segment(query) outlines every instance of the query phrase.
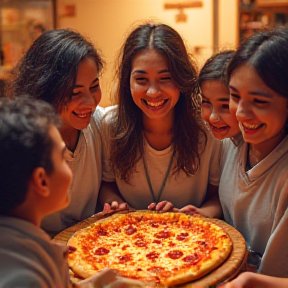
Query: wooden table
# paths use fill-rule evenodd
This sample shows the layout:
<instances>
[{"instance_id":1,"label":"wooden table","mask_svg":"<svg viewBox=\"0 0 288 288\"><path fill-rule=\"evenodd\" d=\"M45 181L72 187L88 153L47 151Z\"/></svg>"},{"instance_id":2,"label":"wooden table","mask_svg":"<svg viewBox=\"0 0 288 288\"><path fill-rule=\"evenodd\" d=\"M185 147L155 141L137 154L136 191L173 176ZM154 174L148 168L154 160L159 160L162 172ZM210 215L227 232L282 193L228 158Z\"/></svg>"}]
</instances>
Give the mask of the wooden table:
<instances>
[{"instance_id":1,"label":"wooden table","mask_svg":"<svg viewBox=\"0 0 288 288\"><path fill-rule=\"evenodd\" d=\"M229 225L225 222L221 220L215 219L207 219L206 220L222 227L230 237L233 243L233 248L231 253L225 262L213 271L208 274L202 278L198 280L192 282L177 286L177 287L194 288L210 288L217 287L221 283L233 278L240 272L245 269L247 257L246 243L243 237L236 229ZM110 216L115 213L105 213L101 212L92 216L89 218L78 223L77 224L66 229L54 237L52 241L62 244L66 244L67 242L74 233L79 230L86 227L99 220ZM71 275L71 279L76 282L80 280L74 277L72 272ZM123 211L117 213L129 213L134 211Z\"/></svg>"}]
</instances>

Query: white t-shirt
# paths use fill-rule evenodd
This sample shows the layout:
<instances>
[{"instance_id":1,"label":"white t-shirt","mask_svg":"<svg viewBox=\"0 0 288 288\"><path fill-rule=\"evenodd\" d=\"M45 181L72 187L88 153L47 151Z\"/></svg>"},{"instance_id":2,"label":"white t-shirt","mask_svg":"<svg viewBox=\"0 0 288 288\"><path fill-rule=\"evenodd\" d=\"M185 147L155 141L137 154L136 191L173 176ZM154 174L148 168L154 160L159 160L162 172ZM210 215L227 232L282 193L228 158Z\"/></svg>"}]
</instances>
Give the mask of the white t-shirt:
<instances>
[{"instance_id":1,"label":"white t-shirt","mask_svg":"<svg viewBox=\"0 0 288 288\"><path fill-rule=\"evenodd\" d=\"M282 277L288 277L288 251L287 247L288 239L288 214L287 210L288 204L288 136L287 135L272 152L246 173L245 168L247 156L247 144L242 140L236 148L231 141L226 138L223 142L223 169L220 181L219 190L219 195L224 215L225 221L241 232L245 239L248 247L263 256L259 272L264 274Z\"/></svg>"},{"instance_id":2,"label":"white t-shirt","mask_svg":"<svg viewBox=\"0 0 288 288\"><path fill-rule=\"evenodd\" d=\"M52 243L50 237L41 229L29 222L18 218L5 216L0 216L0 287L3 288L32 288L66 288L70 287L67 259L65 257L67 247Z\"/></svg>"},{"instance_id":3,"label":"white t-shirt","mask_svg":"<svg viewBox=\"0 0 288 288\"><path fill-rule=\"evenodd\" d=\"M166 183L159 201L167 200L171 202L175 207L180 208L189 204L199 207L201 206L205 197L207 189L209 183L218 187L219 183L220 168L219 166L221 154L221 142L215 139L209 131L207 131L207 145L201 157L200 167L194 175L187 176L181 169L180 174L172 175L172 169L176 164L176 155L174 156L171 170L167 179ZM129 180L129 184L117 177L110 168L109 161L109 145L105 145L105 149L103 167L103 180L110 182L116 181L119 190L124 200L132 207L139 209L147 209L148 205L154 202L153 197L150 191L143 163L143 159L140 159L136 165L136 171ZM161 151L153 149L146 140L144 143L144 156L154 193L157 199L162 184L173 152L173 145ZM109 127L109 121L110 117L106 117L103 126L103 133L108 133Z\"/></svg>"},{"instance_id":4,"label":"white t-shirt","mask_svg":"<svg viewBox=\"0 0 288 288\"><path fill-rule=\"evenodd\" d=\"M104 112L104 109L98 106L95 111L88 126L80 132L80 134L76 149L73 153L66 148L65 157L69 165L73 172L73 180L69 192L69 196L71 201L68 207L61 211L45 217L42 223L42 228L51 234L56 234L68 227L77 223L89 217L95 213L98 195L102 177L102 148L100 130L100 126Z\"/></svg>"}]
</instances>

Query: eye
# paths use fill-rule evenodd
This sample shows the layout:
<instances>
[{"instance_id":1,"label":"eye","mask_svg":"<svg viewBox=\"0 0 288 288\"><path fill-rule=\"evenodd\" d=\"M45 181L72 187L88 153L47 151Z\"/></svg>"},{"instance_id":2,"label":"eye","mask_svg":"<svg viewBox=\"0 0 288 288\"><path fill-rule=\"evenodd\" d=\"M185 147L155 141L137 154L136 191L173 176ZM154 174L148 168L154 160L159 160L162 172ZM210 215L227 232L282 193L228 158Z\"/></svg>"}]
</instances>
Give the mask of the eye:
<instances>
[{"instance_id":1,"label":"eye","mask_svg":"<svg viewBox=\"0 0 288 288\"><path fill-rule=\"evenodd\" d=\"M207 104L211 104L211 102L207 100L203 99L202 100L202 105Z\"/></svg>"},{"instance_id":2,"label":"eye","mask_svg":"<svg viewBox=\"0 0 288 288\"><path fill-rule=\"evenodd\" d=\"M229 104L228 103L226 104L222 104L222 108L226 110L227 108L229 111Z\"/></svg>"},{"instance_id":3,"label":"eye","mask_svg":"<svg viewBox=\"0 0 288 288\"><path fill-rule=\"evenodd\" d=\"M143 77L135 77L135 79L136 83L141 84L145 84L147 81L147 79Z\"/></svg>"},{"instance_id":4,"label":"eye","mask_svg":"<svg viewBox=\"0 0 288 288\"><path fill-rule=\"evenodd\" d=\"M236 94L230 93L230 100L232 100L238 102L240 98L240 96Z\"/></svg>"},{"instance_id":5,"label":"eye","mask_svg":"<svg viewBox=\"0 0 288 288\"><path fill-rule=\"evenodd\" d=\"M254 99L254 102L258 104L266 104L270 102L258 99Z\"/></svg>"},{"instance_id":6,"label":"eye","mask_svg":"<svg viewBox=\"0 0 288 288\"><path fill-rule=\"evenodd\" d=\"M99 86L99 83L97 83L97 84L89 88L92 90L97 90Z\"/></svg>"},{"instance_id":7,"label":"eye","mask_svg":"<svg viewBox=\"0 0 288 288\"><path fill-rule=\"evenodd\" d=\"M164 76L166 77L161 77L161 81L164 82L171 81L172 80L171 76Z\"/></svg>"}]
</instances>

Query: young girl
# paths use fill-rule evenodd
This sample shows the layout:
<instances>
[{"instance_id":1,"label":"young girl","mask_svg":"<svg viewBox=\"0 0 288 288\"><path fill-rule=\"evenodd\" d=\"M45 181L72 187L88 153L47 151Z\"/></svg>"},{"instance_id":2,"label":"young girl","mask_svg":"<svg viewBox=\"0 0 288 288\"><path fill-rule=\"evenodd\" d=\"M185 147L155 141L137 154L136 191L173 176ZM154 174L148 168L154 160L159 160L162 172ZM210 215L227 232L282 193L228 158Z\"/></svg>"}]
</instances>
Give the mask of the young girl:
<instances>
[{"instance_id":1,"label":"young girl","mask_svg":"<svg viewBox=\"0 0 288 288\"><path fill-rule=\"evenodd\" d=\"M37 38L23 57L14 71L14 80L11 85L12 91L15 96L25 94L29 94L32 98L44 100L53 105L62 117L62 124L60 128L61 135L66 145L65 157L74 174L72 185L69 192L71 203L67 208L44 219L42 224L44 229L54 234L94 214L102 176L101 155L101 143L99 131L99 125L102 115L102 109L97 107L101 97L101 92L99 84L99 77L103 66L103 62L99 54L91 43L77 32L63 29L47 31Z\"/></svg>"},{"instance_id":2,"label":"young girl","mask_svg":"<svg viewBox=\"0 0 288 288\"><path fill-rule=\"evenodd\" d=\"M255 34L240 46L236 52L227 69L227 73L229 81L230 99L230 111L236 115L245 142L241 142L236 150L228 141L224 143L224 154L223 159L224 165L219 188L219 193L225 220L239 230L245 238L249 248L263 257L258 272L269 275L280 277L288 277L288 251L287 247L288 233L288 182L287 178L288 170L288 142L287 131L288 103L288 32L287 28L283 27Z\"/></svg>"},{"instance_id":3,"label":"young girl","mask_svg":"<svg viewBox=\"0 0 288 288\"><path fill-rule=\"evenodd\" d=\"M221 209L212 209L211 201L219 203L217 193L219 174L219 153L220 143L216 140L206 131L201 119L199 111L196 67L192 59L189 55L179 34L168 25L148 23L139 26L130 33L123 47L118 72L119 83L116 98L117 107L106 118L106 129L111 139L109 146L103 178L107 182L102 184L100 200L105 205L104 211L118 208L120 203L127 202L132 208L143 209L170 210L174 206L179 208L191 204L187 210L201 207L201 213L211 217L221 216Z\"/></svg>"},{"instance_id":4,"label":"young girl","mask_svg":"<svg viewBox=\"0 0 288 288\"><path fill-rule=\"evenodd\" d=\"M202 117L208 124L215 138L222 140L229 137L234 143L238 138L242 138L236 116L230 113L229 106L230 93L226 77L226 69L229 62L233 56L235 51L233 50L225 50L214 55L206 61L199 74L198 81L201 89L202 101Z\"/></svg>"}]
</instances>

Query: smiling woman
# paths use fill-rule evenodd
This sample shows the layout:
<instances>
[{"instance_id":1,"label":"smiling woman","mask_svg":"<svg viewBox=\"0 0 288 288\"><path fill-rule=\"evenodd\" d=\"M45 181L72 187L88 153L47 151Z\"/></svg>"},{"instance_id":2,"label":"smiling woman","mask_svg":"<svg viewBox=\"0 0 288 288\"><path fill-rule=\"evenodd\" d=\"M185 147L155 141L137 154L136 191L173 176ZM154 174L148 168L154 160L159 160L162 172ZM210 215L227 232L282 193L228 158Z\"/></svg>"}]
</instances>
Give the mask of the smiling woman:
<instances>
[{"instance_id":1,"label":"smiling woman","mask_svg":"<svg viewBox=\"0 0 288 288\"><path fill-rule=\"evenodd\" d=\"M26 94L35 99L41 99L53 105L62 117L62 124L59 130L66 145L65 157L74 174L72 185L69 192L71 200L70 205L64 210L48 217L43 220L43 228L52 234L56 233L94 214L96 207L98 194L102 176L101 156L100 123L104 109L97 106L101 98L101 91L99 83L99 77L103 66L103 62L98 51L94 47L92 43L76 32L68 29L61 30L53 30L45 32L34 42L13 71L14 76L10 86L11 91L15 96Z\"/></svg>"},{"instance_id":2,"label":"smiling woman","mask_svg":"<svg viewBox=\"0 0 288 288\"><path fill-rule=\"evenodd\" d=\"M222 160L224 164L219 187L219 193L225 220L239 230L246 239L248 248L263 257L258 272L273 276L288 277L287 262L288 256L287 243L288 235L287 224L288 183L287 179L288 169L288 83L287 79L288 69L288 30L285 26L268 31L265 31L255 34L240 45L227 68L230 95L230 111L237 119L245 142L241 141L236 149L230 142L224 142Z\"/></svg>"},{"instance_id":3,"label":"smiling woman","mask_svg":"<svg viewBox=\"0 0 288 288\"><path fill-rule=\"evenodd\" d=\"M105 145L104 181L101 187L100 201L104 204L104 212L119 208L125 208L127 204L135 209L147 209L168 211L174 207L181 208L186 205L185 211L191 213L198 212L212 217L220 216L221 210L219 205L213 211L207 208L211 200L218 204L217 194L219 171L220 143L207 131L198 112L201 104L198 97L197 70L194 59L188 52L180 35L172 28L164 24L146 23L135 28L127 38L120 52L117 74L118 82L117 92L115 96L116 107L109 109L103 125L104 139L110 140Z\"/></svg>"}]
</instances>

